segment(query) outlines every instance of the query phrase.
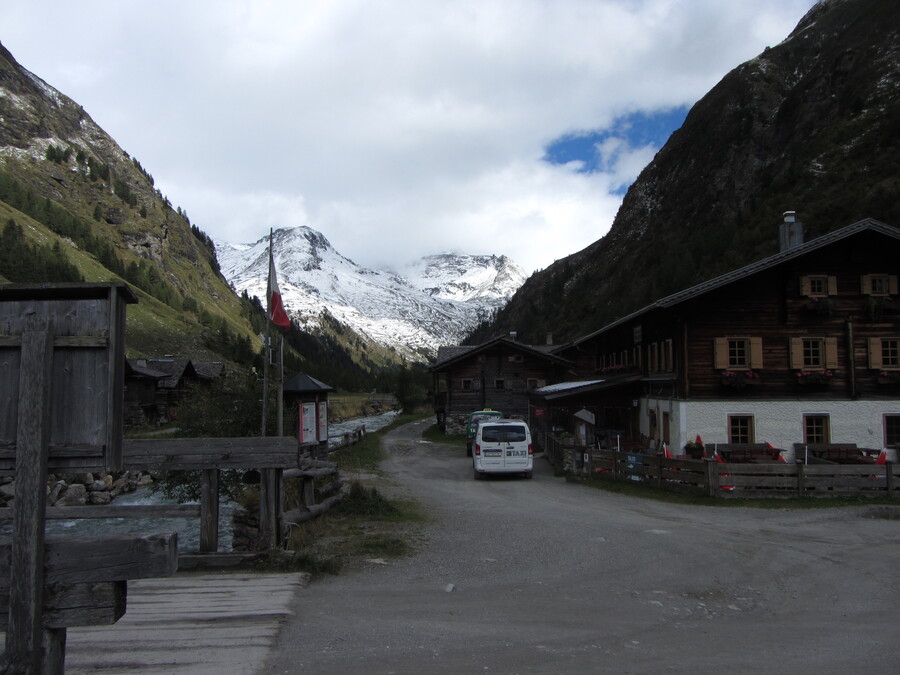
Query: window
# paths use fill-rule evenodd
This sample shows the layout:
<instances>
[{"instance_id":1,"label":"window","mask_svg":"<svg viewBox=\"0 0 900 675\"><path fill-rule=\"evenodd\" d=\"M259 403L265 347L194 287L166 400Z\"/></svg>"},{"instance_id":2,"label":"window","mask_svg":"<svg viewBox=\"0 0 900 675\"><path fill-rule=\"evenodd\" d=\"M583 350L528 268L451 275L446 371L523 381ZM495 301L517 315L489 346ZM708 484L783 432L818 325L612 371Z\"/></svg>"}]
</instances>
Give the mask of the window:
<instances>
[{"instance_id":1,"label":"window","mask_svg":"<svg viewBox=\"0 0 900 675\"><path fill-rule=\"evenodd\" d=\"M890 447L896 447L900 446L900 415L896 414L886 414L884 417L884 445Z\"/></svg>"},{"instance_id":2,"label":"window","mask_svg":"<svg viewBox=\"0 0 900 675\"><path fill-rule=\"evenodd\" d=\"M521 363L525 360L524 359L523 355L519 354L515 354L508 357L508 361L514 363Z\"/></svg>"},{"instance_id":3,"label":"window","mask_svg":"<svg viewBox=\"0 0 900 675\"><path fill-rule=\"evenodd\" d=\"M791 338L790 346L791 368L800 370L811 369L831 369L837 367L837 338L807 337Z\"/></svg>"},{"instance_id":4,"label":"window","mask_svg":"<svg viewBox=\"0 0 900 675\"><path fill-rule=\"evenodd\" d=\"M754 417L751 415L728 415L728 435L729 443L753 443L755 435L754 428Z\"/></svg>"},{"instance_id":5,"label":"window","mask_svg":"<svg viewBox=\"0 0 900 675\"><path fill-rule=\"evenodd\" d=\"M461 382L461 389L464 390L472 390L473 388L473 383L472 379L462 379Z\"/></svg>"},{"instance_id":6,"label":"window","mask_svg":"<svg viewBox=\"0 0 900 675\"><path fill-rule=\"evenodd\" d=\"M495 382L495 389L501 390L505 388L505 380L501 379L496 379Z\"/></svg>"},{"instance_id":7,"label":"window","mask_svg":"<svg viewBox=\"0 0 900 675\"><path fill-rule=\"evenodd\" d=\"M861 276L861 291L863 295L882 296L896 295L898 292L898 277L895 275L879 274L870 274Z\"/></svg>"},{"instance_id":8,"label":"window","mask_svg":"<svg viewBox=\"0 0 900 675\"><path fill-rule=\"evenodd\" d=\"M825 414L805 414L803 417L803 442L812 444L819 443L828 443L831 441L830 434L830 422L829 415Z\"/></svg>"},{"instance_id":9,"label":"window","mask_svg":"<svg viewBox=\"0 0 900 675\"><path fill-rule=\"evenodd\" d=\"M763 368L762 343L762 337L723 337L715 339L715 368L725 370L742 370L759 369Z\"/></svg>"},{"instance_id":10,"label":"window","mask_svg":"<svg viewBox=\"0 0 900 675\"><path fill-rule=\"evenodd\" d=\"M873 369L896 370L900 370L900 338L896 337L889 337L885 338L869 338L868 342L869 346L869 367Z\"/></svg>"},{"instance_id":11,"label":"window","mask_svg":"<svg viewBox=\"0 0 900 675\"><path fill-rule=\"evenodd\" d=\"M666 339L663 344L663 365L662 369L666 372L674 372L674 356L673 343L672 339Z\"/></svg>"},{"instance_id":12,"label":"window","mask_svg":"<svg viewBox=\"0 0 900 675\"><path fill-rule=\"evenodd\" d=\"M819 275L809 275L801 277L801 295L809 297L824 297L837 294L837 280L835 276Z\"/></svg>"}]
</instances>

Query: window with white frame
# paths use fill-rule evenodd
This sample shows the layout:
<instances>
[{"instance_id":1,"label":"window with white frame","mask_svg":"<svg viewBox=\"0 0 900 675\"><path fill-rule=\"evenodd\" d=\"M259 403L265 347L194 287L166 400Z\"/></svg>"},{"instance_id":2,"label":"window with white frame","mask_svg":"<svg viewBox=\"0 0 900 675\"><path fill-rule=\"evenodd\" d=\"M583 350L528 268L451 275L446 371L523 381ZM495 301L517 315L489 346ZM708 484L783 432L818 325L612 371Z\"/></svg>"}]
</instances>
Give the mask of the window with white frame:
<instances>
[{"instance_id":1,"label":"window with white frame","mask_svg":"<svg viewBox=\"0 0 900 675\"><path fill-rule=\"evenodd\" d=\"M881 274L869 274L861 276L861 291L863 295L878 296L882 296L896 295L898 292L898 279L897 275Z\"/></svg>"},{"instance_id":2,"label":"window with white frame","mask_svg":"<svg viewBox=\"0 0 900 675\"><path fill-rule=\"evenodd\" d=\"M827 414L803 414L803 442L811 444L831 443L830 420L830 416Z\"/></svg>"},{"instance_id":3,"label":"window with white frame","mask_svg":"<svg viewBox=\"0 0 900 675\"><path fill-rule=\"evenodd\" d=\"M762 337L729 336L715 339L714 350L715 368L723 370L757 370L763 368Z\"/></svg>"},{"instance_id":4,"label":"window with white frame","mask_svg":"<svg viewBox=\"0 0 900 675\"><path fill-rule=\"evenodd\" d=\"M802 370L814 369L817 370L837 368L837 338L831 337L824 337L806 336L802 337L790 338L790 354L791 368Z\"/></svg>"}]
</instances>

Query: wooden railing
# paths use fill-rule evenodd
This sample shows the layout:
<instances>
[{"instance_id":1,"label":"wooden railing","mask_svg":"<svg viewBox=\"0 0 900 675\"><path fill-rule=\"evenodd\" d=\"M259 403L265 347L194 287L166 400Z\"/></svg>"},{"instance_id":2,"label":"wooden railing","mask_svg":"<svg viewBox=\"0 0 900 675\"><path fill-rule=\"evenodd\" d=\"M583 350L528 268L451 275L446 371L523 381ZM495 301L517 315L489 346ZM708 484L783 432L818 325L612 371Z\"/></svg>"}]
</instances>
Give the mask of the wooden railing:
<instances>
[{"instance_id":1,"label":"wooden railing","mask_svg":"<svg viewBox=\"0 0 900 675\"><path fill-rule=\"evenodd\" d=\"M550 455L563 458L567 452L570 456L571 473L581 476L637 481L664 489L688 491L713 497L742 497L753 498L878 496L897 497L898 465L892 462L881 464L805 464L800 462L788 463L780 461L720 462L714 458L699 459L667 458L660 454L595 449L557 444Z\"/></svg>"}]
</instances>

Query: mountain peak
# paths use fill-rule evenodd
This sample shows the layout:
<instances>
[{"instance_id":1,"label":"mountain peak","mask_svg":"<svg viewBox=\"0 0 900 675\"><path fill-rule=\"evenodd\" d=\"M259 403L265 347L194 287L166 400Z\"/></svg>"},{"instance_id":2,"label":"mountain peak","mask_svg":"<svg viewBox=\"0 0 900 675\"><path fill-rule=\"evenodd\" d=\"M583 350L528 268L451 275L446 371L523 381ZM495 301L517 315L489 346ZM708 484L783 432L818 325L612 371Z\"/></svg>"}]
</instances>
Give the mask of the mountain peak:
<instances>
[{"instance_id":1,"label":"mountain peak","mask_svg":"<svg viewBox=\"0 0 900 675\"><path fill-rule=\"evenodd\" d=\"M394 350L409 360L422 361L434 355L439 346L457 343L494 310L504 305L524 281L523 270L506 256L447 253L429 255L404 267L400 273L364 268L337 252L322 233L306 226L273 230L273 256L286 310L301 326L313 330L320 326L325 313L347 326L364 339ZM268 236L248 244L215 243L221 271L237 290L264 298L268 268Z\"/></svg>"}]
</instances>

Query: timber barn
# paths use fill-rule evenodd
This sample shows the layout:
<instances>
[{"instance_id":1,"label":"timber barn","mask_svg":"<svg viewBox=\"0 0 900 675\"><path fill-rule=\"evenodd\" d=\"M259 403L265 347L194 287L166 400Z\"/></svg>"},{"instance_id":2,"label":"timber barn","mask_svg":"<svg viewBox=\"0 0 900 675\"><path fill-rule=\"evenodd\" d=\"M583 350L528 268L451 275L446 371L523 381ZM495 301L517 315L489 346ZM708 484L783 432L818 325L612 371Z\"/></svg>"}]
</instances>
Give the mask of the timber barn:
<instances>
[{"instance_id":1,"label":"timber barn","mask_svg":"<svg viewBox=\"0 0 900 675\"><path fill-rule=\"evenodd\" d=\"M439 427L449 433L462 433L465 429L466 415L473 411L488 408L501 411L508 417L528 418L528 391L566 379L572 364L568 360L553 353L556 348L552 345L531 346L518 342L514 333L476 346L440 347L436 364L431 369L433 377L434 405Z\"/></svg>"},{"instance_id":2,"label":"timber barn","mask_svg":"<svg viewBox=\"0 0 900 675\"><path fill-rule=\"evenodd\" d=\"M789 211L781 228L781 250L777 254L669 296L553 352L572 365L577 377L531 389L529 417L538 438L556 428L571 432L579 444L593 444L595 436L616 434L634 446L658 450L664 444L677 450L700 436L705 443L764 443L793 452L794 444L854 444L862 448L892 448L895 460L900 437L900 299L898 295L899 229L868 218L804 243L800 224Z\"/></svg>"}]
</instances>

